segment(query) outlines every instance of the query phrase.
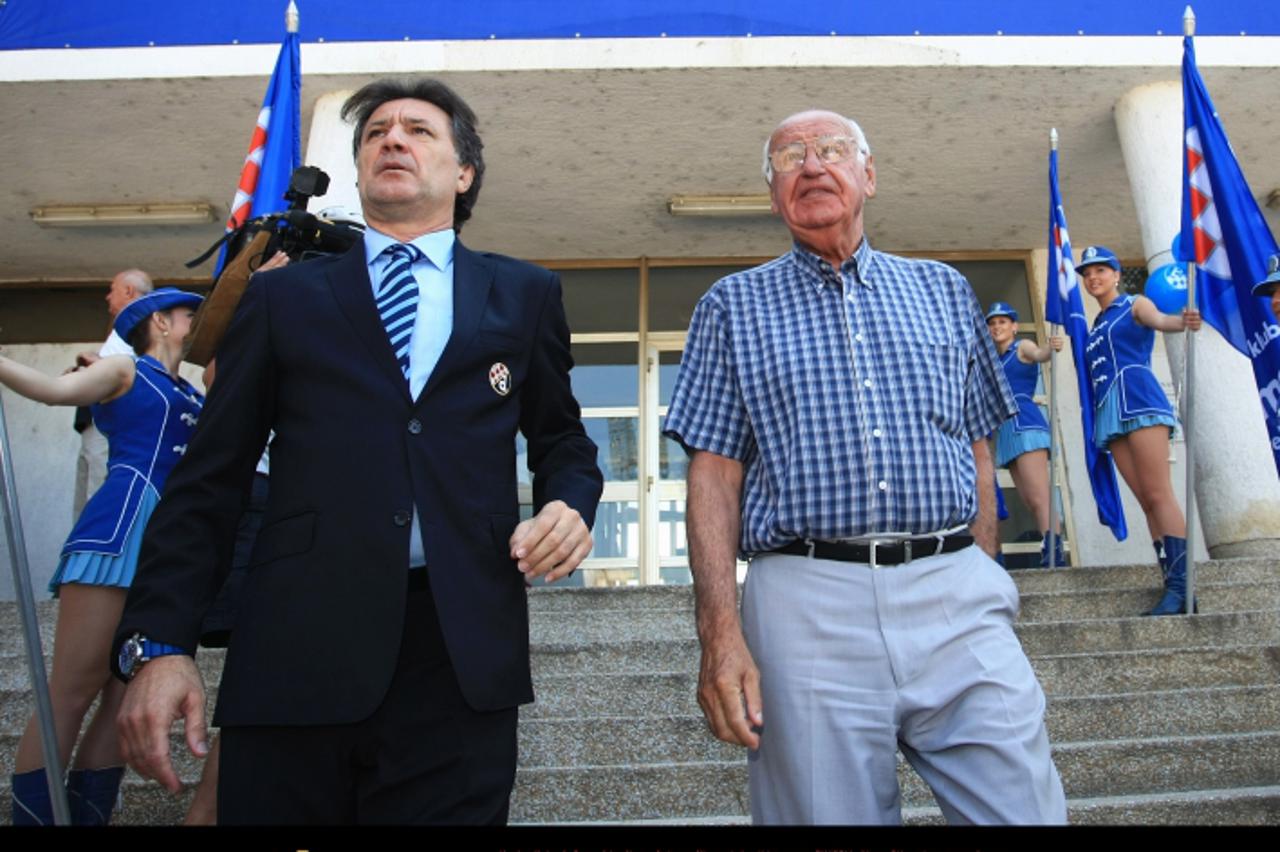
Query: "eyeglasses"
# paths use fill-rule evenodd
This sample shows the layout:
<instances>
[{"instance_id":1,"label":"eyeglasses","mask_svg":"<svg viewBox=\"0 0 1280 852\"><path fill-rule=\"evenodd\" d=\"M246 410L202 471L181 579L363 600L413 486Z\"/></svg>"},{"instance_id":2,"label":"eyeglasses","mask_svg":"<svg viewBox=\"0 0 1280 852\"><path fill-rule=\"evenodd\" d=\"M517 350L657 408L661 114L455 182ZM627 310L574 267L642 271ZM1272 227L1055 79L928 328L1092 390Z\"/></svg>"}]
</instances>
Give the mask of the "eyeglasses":
<instances>
[{"instance_id":1,"label":"eyeglasses","mask_svg":"<svg viewBox=\"0 0 1280 852\"><path fill-rule=\"evenodd\" d=\"M849 136L824 136L814 139L812 143L815 154L820 161L828 165L840 163L849 160L859 150L857 140ZM802 140L797 140L775 149L769 153L770 163L774 172L782 174L792 172L802 167L806 157L807 142Z\"/></svg>"}]
</instances>

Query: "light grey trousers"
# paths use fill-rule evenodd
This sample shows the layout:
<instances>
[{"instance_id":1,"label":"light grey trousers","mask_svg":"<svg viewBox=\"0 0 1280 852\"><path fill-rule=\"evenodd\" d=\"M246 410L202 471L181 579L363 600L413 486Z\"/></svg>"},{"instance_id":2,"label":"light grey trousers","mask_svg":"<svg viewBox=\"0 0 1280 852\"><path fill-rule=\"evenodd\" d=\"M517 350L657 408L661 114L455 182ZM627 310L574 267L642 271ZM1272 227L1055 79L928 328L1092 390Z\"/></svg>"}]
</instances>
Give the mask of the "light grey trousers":
<instances>
[{"instance_id":1,"label":"light grey trousers","mask_svg":"<svg viewBox=\"0 0 1280 852\"><path fill-rule=\"evenodd\" d=\"M949 824L1061 824L1066 822L1065 798L1044 727L1044 695L1012 627L1019 606L1017 589L1004 570L976 547L875 570L867 565L776 554L760 555L751 561L742 603L744 634L761 674L764 722L759 749L748 754L751 803L754 824L900 824L901 804L895 754L898 749L930 786Z\"/></svg>"}]
</instances>

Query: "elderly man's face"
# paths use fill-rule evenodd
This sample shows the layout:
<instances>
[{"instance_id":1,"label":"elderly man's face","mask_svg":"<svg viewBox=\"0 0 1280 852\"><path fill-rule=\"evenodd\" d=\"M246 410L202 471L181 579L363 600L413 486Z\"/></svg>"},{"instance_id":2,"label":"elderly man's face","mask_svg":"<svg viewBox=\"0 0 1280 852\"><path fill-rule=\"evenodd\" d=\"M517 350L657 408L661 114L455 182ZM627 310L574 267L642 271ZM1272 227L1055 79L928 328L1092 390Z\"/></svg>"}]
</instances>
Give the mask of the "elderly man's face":
<instances>
[{"instance_id":1,"label":"elderly man's face","mask_svg":"<svg viewBox=\"0 0 1280 852\"><path fill-rule=\"evenodd\" d=\"M138 292L129 279L124 273L119 273L111 281L106 298L109 314L113 317L117 316L121 310L138 296Z\"/></svg>"},{"instance_id":2,"label":"elderly man's face","mask_svg":"<svg viewBox=\"0 0 1280 852\"><path fill-rule=\"evenodd\" d=\"M459 164L452 135L451 121L447 113L433 104L415 99L401 99L384 103L373 112L364 126L357 158L358 186L366 214L381 214L379 218L401 218L388 215L399 208L415 216L438 215L451 221L456 196L469 188L474 176L473 167Z\"/></svg>"},{"instance_id":3,"label":"elderly man's face","mask_svg":"<svg viewBox=\"0 0 1280 852\"><path fill-rule=\"evenodd\" d=\"M1280 285L1273 287L1270 299L1271 308L1274 316L1280 321Z\"/></svg>"},{"instance_id":4,"label":"elderly man's face","mask_svg":"<svg viewBox=\"0 0 1280 852\"><path fill-rule=\"evenodd\" d=\"M806 142L805 160L799 169L786 173L774 174L770 192L773 211L781 215L793 233L849 225L860 220L864 201L875 194L875 172L869 154L862 163L856 154L847 161L836 163L824 163L814 151L812 141L825 136L849 136L849 126L833 114L813 111L797 116L777 129L770 140L770 151L795 141Z\"/></svg>"}]
</instances>

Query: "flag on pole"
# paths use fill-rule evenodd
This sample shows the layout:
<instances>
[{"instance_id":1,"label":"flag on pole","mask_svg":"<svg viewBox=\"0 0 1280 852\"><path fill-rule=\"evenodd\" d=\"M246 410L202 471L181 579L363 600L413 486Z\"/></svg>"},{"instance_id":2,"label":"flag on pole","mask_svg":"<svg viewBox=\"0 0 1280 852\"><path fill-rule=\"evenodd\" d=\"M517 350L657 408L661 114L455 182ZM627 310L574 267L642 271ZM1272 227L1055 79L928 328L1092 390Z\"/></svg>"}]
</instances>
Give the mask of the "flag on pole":
<instances>
[{"instance_id":1,"label":"flag on pole","mask_svg":"<svg viewBox=\"0 0 1280 852\"><path fill-rule=\"evenodd\" d=\"M1049 170L1049 231L1048 238L1049 260L1045 316L1048 322L1062 325L1071 341L1082 411L1086 464L1100 522L1111 529L1116 540L1127 539L1127 528L1114 465L1110 453L1097 449L1093 440L1095 400L1085 357L1089 331L1070 245L1066 218L1059 191L1057 149L1050 150Z\"/></svg>"},{"instance_id":2,"label":"flag on pole","mask_svg":"<svg viewBox=\"0 0 1280 852\"><path fill-rule=\"evenodd\" d=\"M229 234L250 219L287 209L284 197L293 171L301 164L300 131L300 96L301 80L297 6L290 0L286 13L286 32L251 139L225 229ZM220 274L225 258L225 245L216 266L214 277Z\"/></svg>"},{"instance_id":3,"label":"flag on pole","mask_svg":"<svg viewBox=\"0 0 1280 852\"><path fill-rule=\"evenodd\" d=\"M1185 36L1182 72L1184 104L1185 151L1181 233L1178 241L1183 262L1196 262L1197 302L1204 318L1235 348L1251 360L1276 466L1280 472L1280 328L1269 312L1267 299L1251 295L1252 285L1266 277L1268 256L1277 253L1277 244L1247 184L1196 65L1193 37Z\"/></svg>"}]
</instances>

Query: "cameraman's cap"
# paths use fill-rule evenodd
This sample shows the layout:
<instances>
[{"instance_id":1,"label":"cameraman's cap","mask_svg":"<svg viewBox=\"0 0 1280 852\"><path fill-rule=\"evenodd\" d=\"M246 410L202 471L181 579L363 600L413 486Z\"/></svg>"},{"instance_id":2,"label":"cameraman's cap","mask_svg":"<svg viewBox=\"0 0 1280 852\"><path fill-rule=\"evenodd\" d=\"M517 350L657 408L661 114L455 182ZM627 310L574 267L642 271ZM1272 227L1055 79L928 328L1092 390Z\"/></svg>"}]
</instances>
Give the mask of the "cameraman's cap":
<instances>
[{"instance_id":1,"label":"cameraman's cap","mask_svg":"<svg viewBox=\"0 0 1280 852\"><path fill-rule=\"evenodd\" d=\"M198 307L203 300L202 296L170 287L156 289L129 303L117 316L113 324L114 331L124 340L128 341L131 334L139 324L155 312L181 306Z\"/></svg>"},{"instance_id":2,"label":"cameraman's cap","mask_svg":"<svg viewBox=\"0 0 1280 852\"><path fill-rule=\"evenodd\" d=\"M1078 273L1088 266L1102 264L1110 266L1117 271L1121 271L1121 265L1115 254L1107 246L1087 246L1082 253L1080 262L1075 268Z\"/></svg>"},{"instance_id":3,"label":"cameraman's cap","mask_svg":"<svg viewBox=\"0 0 1280 852\"><path fill-rule=\"evenodd\" d=\"M995 317L1007 317L1014 322L1018 322L1018 312L1009 304L998 300L991 305L985 316L987 321Z\"/></svg>"},{"instance_id":4,"label":"cameraman's cap","mask_svg":"<svg viewBox=\"0 0 1280 852\"><path fill-rule=\"evenodd\" d=\"M1268 297L1272 295L1277 285L1280 285L1280 253L1272 256L1268 259L1268 276L1253 287L1252 294L1256 296Z\"/></svg>"}]
</instances>

